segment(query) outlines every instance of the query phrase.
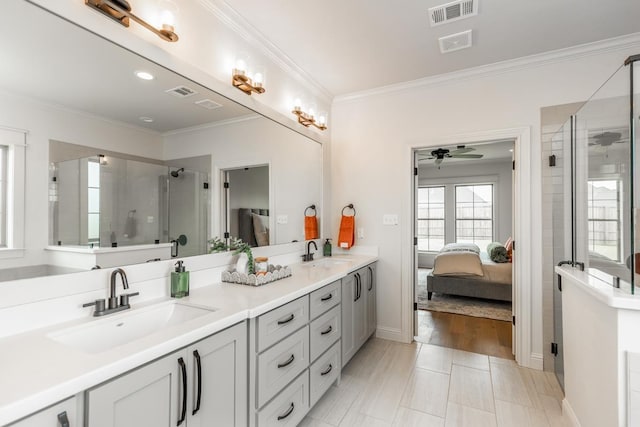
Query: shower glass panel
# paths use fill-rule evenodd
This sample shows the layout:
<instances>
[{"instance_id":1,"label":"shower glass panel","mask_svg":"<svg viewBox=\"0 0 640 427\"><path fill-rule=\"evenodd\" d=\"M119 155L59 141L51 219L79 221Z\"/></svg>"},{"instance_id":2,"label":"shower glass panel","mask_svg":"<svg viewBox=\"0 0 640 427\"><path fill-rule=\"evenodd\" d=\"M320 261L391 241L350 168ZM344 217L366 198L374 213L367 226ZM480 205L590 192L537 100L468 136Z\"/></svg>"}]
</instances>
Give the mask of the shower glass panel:
<instances>
[{"instance_id":1,"label":"shower glass panel","mask_svg":"<svg viewBox=\"0 0 640 427\"><path fill-rule=\"evenodd\" d=\"M167 180L167 166L110 157L100 165L99 188L100 209L99 213L100 233L99 241L101 247L138 245L143 244L164 243L168 242L168 237L164 230L162 218L168 216L168 205L166 197L162 195L166 190L166 186L159 185Z\"/></svg>"},{"instance_id":2,"label":"shower glass panel","mask_svg":"<svg viewBox=\"0 0 640 427\"><path fill-rule=\"evenodd\" d=\"M172 170L169 176L169 214L168 219L169 241L177 241L178 257L197 255L207 253L208 219L208 174L181 168ZM182 235L187 239L181 238Z\"/></svg>"}]
</instances>

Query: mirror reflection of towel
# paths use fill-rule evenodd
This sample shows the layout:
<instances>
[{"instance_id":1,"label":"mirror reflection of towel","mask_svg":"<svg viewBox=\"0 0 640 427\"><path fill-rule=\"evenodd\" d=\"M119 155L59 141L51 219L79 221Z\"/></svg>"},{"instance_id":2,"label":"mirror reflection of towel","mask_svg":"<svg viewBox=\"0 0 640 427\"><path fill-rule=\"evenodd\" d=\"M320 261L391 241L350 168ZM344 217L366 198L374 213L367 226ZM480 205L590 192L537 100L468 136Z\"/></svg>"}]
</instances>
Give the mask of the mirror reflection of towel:
<instances>
[{"instance_id":1,"label":"mirror reflection of towel","mask_svg":"<svg viewBox=\"0 0 640 427\"><path fill-rule=\"evenodd\" d=\"M136 227L137 229L136 219L134 215L136 211L132 210L133 211L129 211L126 221L124 229L124 237L130 238L130 239L135 237L136 235Z\"/></svg>"},{"instance_id":2,"label":"mirror reflection of towel","mask_svg":"<svg viewBox=\"0 0 640 427\"><path fill-rule=\"evenodd\" d=\"M354 242L355 232L355 216L345 216L343 215L341 220L338 241L338 246L341 248L348 249L353 246Z\"/></svg>"},{"instance_id":3,"label":"mirror reflection of towel","mask_svg":"<svg viewBox=\"0 0 640 427\"><path fill-rule=\"evenodd\" d=\"M319 238L317 218L314 214L313 216L305 216L305 240L311 240Z\"/></svg>"}]
</instances>

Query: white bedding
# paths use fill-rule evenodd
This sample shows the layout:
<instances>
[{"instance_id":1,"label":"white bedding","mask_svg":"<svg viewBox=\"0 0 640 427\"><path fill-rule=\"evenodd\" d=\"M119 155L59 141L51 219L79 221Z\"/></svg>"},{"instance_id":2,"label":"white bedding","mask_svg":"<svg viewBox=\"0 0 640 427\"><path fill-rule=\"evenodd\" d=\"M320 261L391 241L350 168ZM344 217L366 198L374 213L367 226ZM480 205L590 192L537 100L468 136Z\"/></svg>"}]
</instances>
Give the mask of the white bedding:
<instances>
[{"instance_id":1,"label":"white bedding","mask_svg":"<svg viewBox=\"0 0 640 427\"><path fill-rule=\"evenodd\" d=\"M480 256L482 265L483 273L484 273L482 279L485 280L498 283L512 284L512 263L497 263L491 260L486 252L481 252Z\"/></svg>"},{"instance_id":2,"label":"white bedding","mask_svg":"<svg viewBox=\"0 0 640 427\"><path fill-rule=\"evenodd\" d=\"M467 244L447 244L436 257L434 261L434 267L432 273L435 276L472 277L478 280L483 280L510 285L512 282L512 263L497 263L492 261L486 252L480 252L477 246L471 247Z\"/></svg>"}]
</instances>

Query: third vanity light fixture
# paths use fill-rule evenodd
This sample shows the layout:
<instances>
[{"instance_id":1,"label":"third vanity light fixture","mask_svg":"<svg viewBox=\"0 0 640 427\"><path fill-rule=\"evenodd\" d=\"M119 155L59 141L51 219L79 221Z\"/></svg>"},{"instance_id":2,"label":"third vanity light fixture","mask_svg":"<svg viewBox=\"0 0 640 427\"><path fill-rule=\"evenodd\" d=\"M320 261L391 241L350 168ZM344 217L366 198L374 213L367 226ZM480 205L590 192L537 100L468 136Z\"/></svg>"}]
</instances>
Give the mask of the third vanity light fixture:
<instances>
[{"instance_id":1,"label":"third vanity light fixture","mask_svg":"<svg viewBox=\"0 0 640 427\"><path fill-rule=\"evenodd\" d=\"M155 27L131 12L132 8L127 0L85 0L85 4L100 12L124 26L129 28L130 19L136 22L157 35L164 40L170 42L176 42L179 38L175 32L174 25L175 13L177 9L173 3L169 0L161 0L159 3L159 10L158 12L161 16L160 21L161 29Z\"/></svg>"},{"instance_id":2,"label":"third vanity light fixture","mask_svg":"<svg viewBox=\"0 0 640 427\"><path fill-rule=\"evenodd\" d=\"M254 92L260 94L265 93L265 88L263 87L264 81L264 73L257 71L253 72L253 77L252 79L248 70L247 61L242 54L236 60L236 64L232 71L232 85L246 94L250 95Z\"/></svg>"},{"instance_id":3,"label":"third vanity light fixture","mask_svg":"<svg viewBox=\"0 0 640 427\"><path fill-rule=\"evenodd\" d=\"M313 108L310 108L308 112L304 112L302 108L300 99L296 98L292 112L292 113L296 115L299 123L306 127L313 126L320 130L327 130L327 115L323 113L318 114L317 119L315 116L315 112Z\"/></svg>"}]
</instances>

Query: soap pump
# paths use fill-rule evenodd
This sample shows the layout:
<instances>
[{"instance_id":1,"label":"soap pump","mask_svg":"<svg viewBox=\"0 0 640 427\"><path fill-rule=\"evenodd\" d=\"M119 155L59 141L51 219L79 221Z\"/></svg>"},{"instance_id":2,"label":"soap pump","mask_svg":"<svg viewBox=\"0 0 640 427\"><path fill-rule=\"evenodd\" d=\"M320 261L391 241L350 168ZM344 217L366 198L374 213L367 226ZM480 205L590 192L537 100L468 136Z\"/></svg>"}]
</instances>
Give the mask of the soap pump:
<instances>
[{"instance_id":1,"label":"soap pump","mask_svg":"<svg viewBox=\"0 0 640 427\"><path fill-rule=\"evenodd\" d=\"M185 270L182 260L176 262L175 267L176 265L175 271L171 273L171 297L177 298L181 298L189 295L189 272Z\"/></svg>"},{"instance_id":2,"label":"soap pump","mask_svg":"<svg viewBox=\"0 0 640 427\"><path fill-rule=\"evenodd\" d=\"M323 246L323 256L328 257L330 257L332 254L332 246L329 238L327 238Z\"/></svg>"}]
</instances>

